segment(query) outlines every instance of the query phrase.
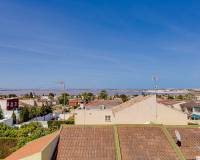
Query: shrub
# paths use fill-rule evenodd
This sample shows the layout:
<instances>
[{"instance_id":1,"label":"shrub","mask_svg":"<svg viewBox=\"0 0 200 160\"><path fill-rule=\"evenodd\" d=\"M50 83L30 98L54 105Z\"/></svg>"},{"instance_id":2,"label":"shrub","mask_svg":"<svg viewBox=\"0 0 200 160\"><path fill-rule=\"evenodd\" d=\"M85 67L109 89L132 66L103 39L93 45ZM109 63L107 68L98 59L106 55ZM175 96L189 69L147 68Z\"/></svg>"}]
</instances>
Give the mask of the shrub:
<instances>
[{"instance_id":1,"label":"shrub","mask_svg":"<svg viewBox=\"0 0 200 160\"><path fill-rule=\"evenodd\" d=\"M59 129L62 124L74 124L74 118L72 117L71 119L71 117L66 121L48 121L48 127L52 129Z\"/></svg>"},{"instance_id":2,"label":"shrub","mask_svg":"<svg viewBox=\"0 0 200 160\"><path fill-rule=\"evenodd\" d=\"M13 128L1 123L0 124L0 138L5 137L6 137L9 139L17 138L17 141L14 146L14 148L10 148L13 150L9 150L7 151L5 147L4 147L0 150L0 154L5 155L9 154L14 150L12 149L17 149L21 147L27 143L33 140L41 137L53 132L54 130L43 128L41 124L36 122L32 122L32 123L21 126L21 128ZM3 140L2 143L6 143L4 145L8 144ZM3 146L2 144L1 148Z\"/></svg>"},{"instance_id":3,"label":"shrub","mask_svg":"<svg viewBox=\"0 0 200 160\"><path fill-rule=\"evenodd\" d=\"M198 125L198 123L188 122L188 125Z\"/></svg>"},{"instance_id":4,"label":"shrub","mask_svg":"<svg viewBox=\"0 0 200 160\"><path fill-rule=\"evenodd\" d=\"M17 139L15 138L1 137L0 138L0 158L4 158L8 156L10 154L15 150L15 146L17 145Z\"/></svg>"}]
</instances>

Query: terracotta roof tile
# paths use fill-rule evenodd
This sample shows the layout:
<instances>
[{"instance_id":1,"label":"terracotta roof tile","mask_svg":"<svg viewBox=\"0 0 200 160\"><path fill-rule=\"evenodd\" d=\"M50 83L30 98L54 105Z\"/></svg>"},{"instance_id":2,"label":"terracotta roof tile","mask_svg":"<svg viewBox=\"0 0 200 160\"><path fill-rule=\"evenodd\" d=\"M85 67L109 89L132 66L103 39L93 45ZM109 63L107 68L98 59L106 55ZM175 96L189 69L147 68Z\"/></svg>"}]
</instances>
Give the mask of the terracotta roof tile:
<instances>
[{"instance_id":1,"label":"terracotta roof tile","mask_svg":"<svg viewBox=\"0 0 200 160\"><path fill-rule=\"evenodd\" d=\"M96 159L101 160L115 160L115 150L114 131L112 127L69 127L61 129L60 140L58 146L57 160L68 160L66 159L75 160L92 160Z\"/></svg>"},{"instance_id":2,"label":"terracotta roof tile","mask_svg":"<svg viewBox=\"0 0 200 160\"><path fill-rule=\"evenodd\" d=\"M168 128L168 130L172 136L175 141L176 141L175 130L176 130L180 133L181 139L181 144L180 149L185 157L187 158L185 159L196 159L196 156L200 156L200 129L198 128Z\"/></svg>"},{"instance_id":3,"label":"terracotta roof tile","mask_svg":"<svg viewBox=\"0 0 200 160\"><path fill-rule=\"evenodd\" d=\"M161 128L157 127L119 127L118 130L121 149L122 159L125 160L148 160L146 159L153 160L178 160L178 158L175 152L168 141L166 137L162 131Z\"/></svg>"},{"instance_id":4,"label":"terracotta roof tile","mask_svg":"<svg viewBox=\"0 0 200 160\"><path fill-rule=\"evenodd\" d=\"M178 104L184 101L169 100L165 99L157 99L157 102L162 104L167 105L174 106L172 105Z\"/></svg>"},{"instance_id":5,"label":"terracotta roof tile","mask_svg":"<svg viewBox=\"0 0 200 160\"><path fill-rule=\"evenodd\" d=\"M84 105L88 108L93 108L102 106L102 105L108 108L111 108L120 104L123 103L122 100L117 99L115 100L97 100L90 102Z\"/></svg>"}]
</instances>

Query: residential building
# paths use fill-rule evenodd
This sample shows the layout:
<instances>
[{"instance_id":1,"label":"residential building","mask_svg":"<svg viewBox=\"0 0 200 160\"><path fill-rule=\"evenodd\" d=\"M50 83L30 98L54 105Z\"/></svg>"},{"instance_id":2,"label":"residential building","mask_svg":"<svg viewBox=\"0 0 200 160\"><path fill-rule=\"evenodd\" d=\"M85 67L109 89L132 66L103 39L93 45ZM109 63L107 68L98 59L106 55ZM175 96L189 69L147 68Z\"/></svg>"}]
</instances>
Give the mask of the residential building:
<instances>
[{"instance_id":1,"label":"residential building","mask_svg":"<svg viewBox=\"0 0 200 160\"><path fill-rule=\"evenodd\" d=\"M119 98L117 98L113 100L108 100L98 99L85 104L85 106L84 104L85 108L90 109L106 108L105 109L111 108L118 105L123 103L123 101Z\"/></svg>"},{"instance_id":2,"label":"residential building","mask_svg":"<svg viewBox=\"0 0 200 160\"><path fill-rule=\"evenodd\" d=\"M42 99L21 99L19 100L20 106L23 106L21 107L25 106L32 107L36 107L36 106L40 107L44 105L56 105L57 103L57 101L56 100L52 100L48 99L50 100L44 98Z\"/></svg>"},{"instance_id":3,"label":"residential building","mask_svg":"<svg viewBox=\"0 0 200 160\"><path fill-rule=\"evenodd\" d=\"M182 125L187 124L187 114L184 113L168 106L157 102L155 94L150 96L139 96L132 99L126 102L116 106L107 108L99 106L100 107L85 107L85 109L76 110L75 120L75 124L145 124L150 123L173 124L177 124Z\"/></svg>"},{"instance_id":4,"label":"residential building","mask_svg":"<svg viewBox=\"0 0 200 160\"><path fill-rule=\"evenodd\" d=\"M36 106L36 100L34 99L20 99L19 101L19 105L23 107L24 106L26 106L31 107Z\"/></svg>"},{"instance_id":5,"label":"residential building","mask_svg":"<svg viewBox=\"0 0 200 160\"><path fill-rule=\"evenodd\" d=\"M0 99L0 108L2 109L4 116L4 118L11 118L13 111L13 110L17 110L19 107L19 99L17 98L6 98L4 99Z\"/></svg>"},{"instance_id":6,"label":"residential building","mask_svg":"<svg viewBox=\"0 0 200 160\"><path fill-rule=\"evenodd\" d=\"M19 106L19 99L17 98L6 98L4 99L0 99L0 106L2 110L7 110L8 111L17 109Z\"/></svg>"},{"instance_id":7,"label":"residential building","mask_svg":"<svg viewBox=\"0 0 200 160\"><path fill-rule=\"evenodd\" d=\"M200 106L194 106L192 110L192 114L191 118L195 120L199 120L200 118Z\"/></svg>"},{"instance_id":8,"label":"residential building","mask_svg":"<svg viewBox=\"0 0 200 160\"><path fill-rule=\"evenodd\" d=\"M13 121L12 117L13 111L18 119L19 118L19 114L18 110L19 106L19 99L17 98L6 98L4 99L0 99L0 108L2 109L3 113L4 119L0 120L0 123L5 123L6 125L11 126L13 125Z\"/></svg>"},{"instance_id":9,"label":"residential building","mask_svg":"<svg viewBox=\"0 0 200 160\"><path fill-rule=\"evenodd\" d=\"M69 107L76 107L77 106L82 102L81 99L69 99Z\"/></svg>"}]
</instances>

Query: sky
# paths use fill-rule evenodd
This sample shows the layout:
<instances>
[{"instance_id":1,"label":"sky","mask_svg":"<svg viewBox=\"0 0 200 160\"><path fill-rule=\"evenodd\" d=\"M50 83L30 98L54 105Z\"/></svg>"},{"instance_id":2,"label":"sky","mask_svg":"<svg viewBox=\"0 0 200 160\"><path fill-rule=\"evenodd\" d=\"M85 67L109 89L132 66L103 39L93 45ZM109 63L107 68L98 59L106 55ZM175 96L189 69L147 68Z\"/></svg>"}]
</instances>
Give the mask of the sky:
<instances>
[{"instance_id":1,"label":"sky","mask_svg":"<svg viewBox=\"0 0 200 160\"><path fill-rule=\"evenodd\" d=\"M152 75L159 76L159 88L200 88L200 0L104 0L0 0L0 88L57 88L57 81L65 81L67 88L153 88Z\"/></svg>"}]
</instances>

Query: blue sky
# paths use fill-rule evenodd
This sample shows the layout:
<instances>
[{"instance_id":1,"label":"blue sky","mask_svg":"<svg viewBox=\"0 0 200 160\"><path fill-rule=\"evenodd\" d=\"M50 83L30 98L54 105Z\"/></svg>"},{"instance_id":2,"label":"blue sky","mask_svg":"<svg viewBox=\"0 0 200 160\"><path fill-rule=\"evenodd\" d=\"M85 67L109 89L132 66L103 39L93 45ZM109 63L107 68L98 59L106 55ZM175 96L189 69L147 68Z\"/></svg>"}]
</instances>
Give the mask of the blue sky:
<instances>
[{"instance_id":1,"label":"blue sky","mask_svg":"<svg viewBox=\"0 0 200 160\"><path fill-rule=\"evenodd\" d=\"M159 75L159 84L161 88L189 88L200 87L200 21L200 1L196 0L122 0L36 0L1 0L0 5L0 71L1 75L0 82L0 88L31 88L40 87L44 88L48 87L53 88L57 86L56 82L60 80L64 80L69 88L152 88L153 84L151 78L154 74Z\"/></svg>"}]
</instances>

